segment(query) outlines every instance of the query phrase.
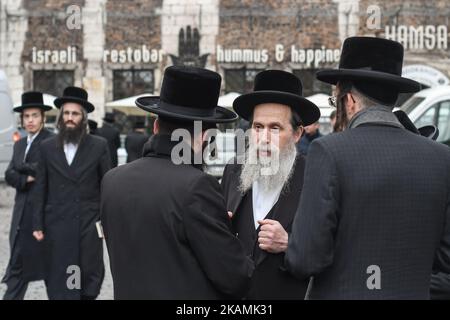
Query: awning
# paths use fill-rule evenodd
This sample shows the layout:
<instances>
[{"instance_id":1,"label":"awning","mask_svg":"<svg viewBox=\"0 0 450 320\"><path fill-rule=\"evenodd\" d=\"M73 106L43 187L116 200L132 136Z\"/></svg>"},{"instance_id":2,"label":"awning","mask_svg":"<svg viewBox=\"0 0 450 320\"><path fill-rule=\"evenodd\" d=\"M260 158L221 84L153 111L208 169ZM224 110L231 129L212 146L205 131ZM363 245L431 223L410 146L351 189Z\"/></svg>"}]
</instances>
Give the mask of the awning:
<instances>
[{"instance_id":1,"label":"awning","mask_svg":"<svg viewBox=\"0 0 450 320\"><path fill-rule=\"evenodd\" d=\"M236 98L240 96L240 94L235 92L231 92L229 93L219 97L218 104L220 106L228 108L232 108L233 103Z\"/></svg>"},{"instance_id":2,"label":"awning","mask_svg":"<svg viewBox=\"0 0 450 320\"><path fill-rule=\"evenodd\" d=\"M126 98L113 101L106 103L105 107L110 111L115 110L124 113L125 115L132 116L148 116L150 113L143 110L137 107L135 103L136 99L145 96L150 96L154 94L149 93L145 93L143 94L134 96Z\"/></svg>"}]
</instances>

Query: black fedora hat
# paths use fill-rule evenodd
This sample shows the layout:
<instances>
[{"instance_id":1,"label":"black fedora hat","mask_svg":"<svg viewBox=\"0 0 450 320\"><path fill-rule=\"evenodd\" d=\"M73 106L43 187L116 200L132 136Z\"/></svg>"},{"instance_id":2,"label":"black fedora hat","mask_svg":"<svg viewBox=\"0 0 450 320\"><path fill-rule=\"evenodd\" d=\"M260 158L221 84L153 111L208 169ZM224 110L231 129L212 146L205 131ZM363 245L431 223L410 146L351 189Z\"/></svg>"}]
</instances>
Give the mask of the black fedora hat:
<instances>
[{"instance_id":1,"label":"black fedora hat","mask_svg":"<svg viewBox=\"0 0 450 320\"><path fill-rule=\"evenodd\" d=\"M245 120L249 120L252 116L254 107L260 104L267 103L277 103L290 106L300 117L305 127L319 120L320 116L320 110L316 105L302 96L302 84L300 79L293 74L285 71L277 70L267 70L261 72L256 75L254 83L254 91L240 96L234 100L233 105L234 110Z\"/></svg>"},{"instance_id":2,"label":"black fedora hat","mask_svg":"<svg viewBox=\"0 0 450 320\"><path fill-rule=\"evenodd\" d=\"M439 135L439 131L437 127L433 125L427 125L419 128L418 129L403 110L398 110L394 112L393 112L399 121L405 128L407 130L416 134L423 136L432 140L436 140L437 139Z\"/></svg>"},{"instance_id":3,"label":"black fedora hat","mask_svg":"<svg viewBox=\"0 0 450 320\"><path fill-rule=\"evenodd\" d=\"M439 136L439 130L437 126L433 125L428 125L418 128L419 134L430 139L436 141Z\"/></svg>"},{"instance_id":4,"label":"black fedora hat","mask_svg":"<svg viewBox=\"0 0 450 320\"><path fill-rule=\"evenodd\" d=\"M52 109L52 107L44 104L43 98L43 94L41 92L33 91L28 91L30 92L25 92L22 94L21 101L21 105L14 108L13 110L16 112L22 112L26 109L31 108L38 108L43 110L44 111L48 111Z\"/></svg>"},{"instance_id":5,"label":"black fedora hat","mask_svg":"<svg viewBox=\"0 0 450 320\"><path fill-rule=\"evenodd\" d=\"M88 101L88 95L87 91L81 88L72 86L71 86L64 88L63 96L56 99L55 99L54 103L57 108L61 108L61 107L64 103L71 102L77 103L83 106L87 113L94 111L95 107L89 102Z\"/></svg>"},{"instance_id":6,"label":"black fedora hat","mask_svg":"<svg viewBox=\"0 0 450 320\"><path fill-rule=\"evenodd\" d=\"M95 132L93 131L97 130L98 126L98 124L95 120L89 119L88 120L88 126L91 132Z\"/></svg>"},{"instance_id":7,"label":"black fedora hat","mask_svg":"<svg viewBox=\"0 0 450 320\"><path fill-rule=\"evenodd\" d=\"M390 104L395 103L399 93L417 92L422 89L420 83L413 80L401 77L403 63L404 49L402 45L395 41L380 38L368 37L352 37L345 39L343 44L340 61L338 69L327 69L319 71L315 74L318 80L331 84L336 85L338 81L345 80L354 81L354 85L363 93L376 100Z\"/></svg>"},{"instance_id":8,"label":"black fedora hat","mask_svg":"<svg viewBox=\"0 0 450 320\"><path fill-rule=\"evenodd\" d=\"M115 117L114 113L110 112L106 112L104 117L103 120L109 123L111 123L115 122Z\"/></svg>"},{"instance_id":9,"label":"black fedora hat","mask_svg":"<svg viewBox=\"0 0 450 320\"><path fill-rule=\"evenodd\" d=\"M134 123L133 128L136 129L144 129L146 126L146 122L145 118L138 118Z\"/></svg>"},{"instance_id":10,"label":"black fedora hat","mask_svg":"<svg viewBox=\"0 0 450 320\"><path fill-rule=\"evenodd\" d=\"M138 98L135 103L140 108L146 111L154 113L166 118L181 121L193 121L198 120L210 123L223 123L232 122L237 119L237 115L232 111L217 105L220 92L221 80L221 76L217 73L209 70L193 67L171 66L165 70L160 96L149 96Z\"/></svg>"}]
</instances>

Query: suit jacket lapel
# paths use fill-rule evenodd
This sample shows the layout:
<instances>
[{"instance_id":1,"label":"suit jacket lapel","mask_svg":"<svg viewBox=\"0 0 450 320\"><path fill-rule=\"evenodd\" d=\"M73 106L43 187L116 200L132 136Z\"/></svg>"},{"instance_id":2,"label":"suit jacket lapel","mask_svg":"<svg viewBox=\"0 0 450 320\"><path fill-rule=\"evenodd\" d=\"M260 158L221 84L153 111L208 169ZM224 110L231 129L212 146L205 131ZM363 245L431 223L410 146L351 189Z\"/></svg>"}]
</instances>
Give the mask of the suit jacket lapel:
<instances>
[{"instance_id":1,"label":"suit jacket lapel","mask_svg":"<svg viewBox=\"0 0 450 320\"><path fill-rule=\"evenodd\" d=\"M273 219L279 221L285 230L289 229L296 211L299 204L300 197L303 183L304 167L305 164L303 156L298 156L295 165L294 171L291 177L289 182L288 189L284 190L280 195L279 199L275 205L273 215Z\"/></svg>"},{"instance_id":2,"label":"suit jacket lapel","mask_svg":"<svg viewBox=\"0 0 450 320\"><path fill-rule=\"evenodd\" d=\"M79 174L78 170L85 160L87 155L90 151L91 140L89 135L86 135L80 142L71 165L69 167L72 174L75 178L76 179L78 174Z\"/></svg>"},{"instance_id":3,"label":"suit jacket lapel","mask_svg":"<svg viewBox=\"0 0 450 320\"><path fill-rule=\"evenodd\" d=\"M243 199L245 195L246 194L243 194L238 190L240 173L241 166L236 166L233 173L230 178L231 179L230 184L230 190L229 197L227 205L228 205L228 210L230 210L233 214L237 212L237 210Z\"/></svg>"},{"instance_id":4,"label":"suit jacket lapel","mask_svg":"<svg viewBox=\"0 0 450 320\"><path fill-rule=\"evenodd\" d=\"M77 155L78 152L81 146L81 142L77 150L77 152L72 162L72 164L70 167L67 161L64 149L65 148L58 143L55 148L55 152L54 153L47 155L50 157L54 159L55 159L54 164L55 169L57 170L63 175L67 178L73 181L76 181L77 179L74 173L73 166L75 162Z\"/></svg>"},{"instance_id":5,"label":"suit jacket lapel","mask_svg":"<svg viewBox=\"0 0 450 320\"><path fill-rule=\"evenodd\" d=\"M273 208L272 216L269 219L280 221L279 222L288 233L289 233L293 219L298 207L303 183L304 165L305 165L303 156L298 156L293 173L290 179L288 189L282 193ZM255 251L260 251L256 258L255 264L258 265L263 262L268 255L266 251L260 249L258 243L257 237L256 236ZM259 227L256 232L259 233L260 229Z\"/></svg>"},{"instance_id":6,"label":"suit jacket lapel","mask_svg":"<svg viewBox=\"0 0 450 320\"><path fill-rule=\"evenodd\" d=\"M25 152L27 145L27 139L24 139L19 142L20 143L16 157L18 157L19 161L19 163L23 163L24 162Z\"/></svg>"},{"instance_id":7,"label":"suit jacket lapel","mask_svg":"<svg viewBox=\"0 0 450 320\"><path fill-rule=\"evenodd\" d=\"M75 181L74 177L72 176L70 168L65 155L64 148L58 145L54 156L57 160L57 162L59 165L60 172L66 177L74 181Z\"/></svg>"},{"instance_id":8,"label":"suit jacket lapel","mask_svg":"<svg viewBox=\"0 0 450 320\"><path fill-rule=\"evenodd\" d=\"M46 129L42 129L33 141L27 154L25 160L27 162L31 155L35 153L33 152L36 152L38 146L41 141L48 137L48 132Z\"/></svg>"},{"instance_id":9,"label":"suit jacket lapel","mask_svg":"<svg viewBox=\"0 0 450 320\"><path fill-rule=\"evenodd\" d=\"M292 176L289 183L288 189L286 192L281 194L277 202L274 206L272 212L271 219L279 221L285 230L290 230L292 221L299 203L300 196L303 183L303 178L305 161L302 156L298 156ZM242 202L244 195L238 189L241 166L235 166L229 177L229 191L227 199L227 209L235 213ZM254 250L255 264L257 265L264 261L268 254L267 252L260 249L258 243L257 236L254 245ZM258 234L261 228L257 228L256 233ZM251 197L251 188L248 192ZM253 215L253 212L249 214Z\"/></svg>"}]
</instances>

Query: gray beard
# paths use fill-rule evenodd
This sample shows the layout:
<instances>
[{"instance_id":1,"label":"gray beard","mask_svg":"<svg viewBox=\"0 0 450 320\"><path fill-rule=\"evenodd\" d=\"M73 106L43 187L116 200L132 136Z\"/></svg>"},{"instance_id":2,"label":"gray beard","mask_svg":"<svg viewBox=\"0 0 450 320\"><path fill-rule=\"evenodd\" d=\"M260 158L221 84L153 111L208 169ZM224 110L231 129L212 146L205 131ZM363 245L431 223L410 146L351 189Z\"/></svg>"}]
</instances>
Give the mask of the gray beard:
<instances>
[{"instance_id":1,"label":"gray beard","mask_svg":"<svg viewBox=\"0 0 450 320\"><path fill-rule=\"evenodd\" d=\"M279 159L274 159L278 164L275 168L271 167L271 163L267 163L267 161L251 161L251 156L248 154L255 151L256 146L250 145L249 149L246 153L245 161L242 167L240 178L240 184L238 188L241 193L246 193L252 186L254 182L258 181L259 185L263 190L267 191L282 187L282 193L288 191L289 182L294 170L297 153L295 142L293 141L288 144L287 148L279 153L279 157L275 155Z\"/></svg>"}]
</instances>

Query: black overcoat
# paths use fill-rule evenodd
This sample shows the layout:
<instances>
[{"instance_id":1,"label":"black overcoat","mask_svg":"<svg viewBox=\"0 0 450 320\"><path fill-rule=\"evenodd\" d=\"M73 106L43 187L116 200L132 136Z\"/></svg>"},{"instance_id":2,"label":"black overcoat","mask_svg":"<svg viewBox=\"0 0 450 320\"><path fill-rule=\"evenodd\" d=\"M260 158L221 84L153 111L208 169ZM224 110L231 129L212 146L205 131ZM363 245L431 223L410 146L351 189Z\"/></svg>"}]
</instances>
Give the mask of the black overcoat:
<instances>
[{"instance_id":1,"label":"black overcoat","mask_svg":"<svg viewBox=\"0 0 450 320\"><path fill-rule=\"evenodd\" d=\"M106 122L104 122L102 127L97 129L95 133L95 134L104 138L107 140L112 164L112 167L116 167L118 164L118 149L119 149L121 145L120 138L120 131L111 124Z\"/></svg>"},{"instance_id":2,"label":"black overcoat","mask_svg":"<svg viewBox=\"0 0 450 320\"><path fill-rule=\"evenodd\" d=\"M125 147L127 154L127 163L131 162L142 157L143 155L143 148L146 142L148 141L149 137L147 134L138 132L132 132L127 135L127 136L125 140Z\"/></svg>"},{"instance_id":3,"label":"black overcoat","mask_svg":"<svg viewBox=\"0 0 450 320\"><path fill-rule=\"evenodd\" d=\"M9 277L10 267L16 263L12 259L14 250L20 250L22 262L22 278L26 281L33 281L43 279L43 247L42 243L37 242L32 235L32 221L36 195L35 182L27 183L27 177L32 176L36 178L40 156L40 142L53 135L49 130L42 129L33 141L27 154L24 158L27 145L27 136L15 142L12 159L5 173L5 181L16 190L15 200L10 229L9 240L11 254L9 263L3 281L6 282Z\"/></svg>"},{"instance_id":4,"label":"black overcoat","mask_svg":"<svg viewBox=\"0 0 450 320\"><path fill-rule=\"evenodd\" d=\"M293 226L286 257L287 267L300 278L315 276L310 298L315 299L429 299L430 279L433 269L450 274L450 149L445 146L390 124L366 123L352 129L318 139L312 143L306 162L305 179L300 205Z\"/></svg>"},{"instance_id":5,"label":"black overcoat","mask_svg":"<svg viewBox=\"0 0 450 320\"><path fill-rule=\"evenodd\" d=\"M231 226L219 185L216 179L190 164L174 164L171 159L171 151L178 142L171 142L168 135L154 135L144 147L144 157L110 171L103 180L101 208L103 224L113 278L115 299L203 299L240 298L245 295L253 269L253 263L245 254L240 242L231 231Z\"/></svg>"},{"instance_id":6,"label":"black overcoat","mask_svg":"<svg viewBox=\"0 0 450 320\"><path fill-rule=\"evenodd\" d=\"M107 142L102 138L88 134L80 142L71 166L67 162L63 148L57 142L57 136L47 139L41 143L42 164L40 172L41 176L36 185L37 191L41 201L34 215L34 230L43 230L45 239L47 270L47 288L50 299L79 299L80 295L97 296L102 283L104 274L102 241L97 231L96 224L100 219L100 212L99 208L101 180L106 172L112 167ZM81 272L81 287L74 286L75 280L72 276L78 266ZM71 285L67 286L68 279Z\"/></svg>"}]
</instances>

